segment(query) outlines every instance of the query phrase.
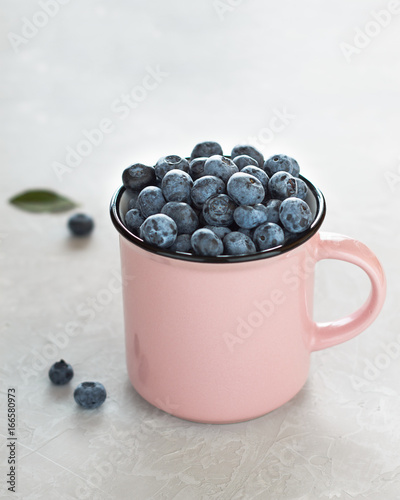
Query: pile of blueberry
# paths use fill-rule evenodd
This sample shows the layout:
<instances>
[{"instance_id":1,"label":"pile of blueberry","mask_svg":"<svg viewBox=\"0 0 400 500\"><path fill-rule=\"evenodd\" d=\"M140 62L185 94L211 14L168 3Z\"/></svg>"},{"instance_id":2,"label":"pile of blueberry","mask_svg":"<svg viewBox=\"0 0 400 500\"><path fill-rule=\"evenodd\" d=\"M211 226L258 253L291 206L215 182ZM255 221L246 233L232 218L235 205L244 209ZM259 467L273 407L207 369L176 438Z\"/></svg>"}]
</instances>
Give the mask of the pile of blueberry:
<instances>
[{"instance_id":1,"label":"pile of blueberry","mask_svg":"<svg viewBox=\"0 0 400 500\"><path fill-rule=\"evenodd\" d=\"M281 154L272 156L265 161L263 155L255 148L249 145L237 145L232 150L230 158L224 156L221 146L217 142L210 141L196 144L189 160L176 155L161 157L153 167L137 163L125 169L122 176L123 183L129 195L128 210L125 215L125 226L134 234L150 244L174 252L182 252L205 256L250 254L283 245L294 240L311 226L313 219L310 208L306 202L307 184L299 178L299 165L295 159Z\"/></svg>"}]
</instances>

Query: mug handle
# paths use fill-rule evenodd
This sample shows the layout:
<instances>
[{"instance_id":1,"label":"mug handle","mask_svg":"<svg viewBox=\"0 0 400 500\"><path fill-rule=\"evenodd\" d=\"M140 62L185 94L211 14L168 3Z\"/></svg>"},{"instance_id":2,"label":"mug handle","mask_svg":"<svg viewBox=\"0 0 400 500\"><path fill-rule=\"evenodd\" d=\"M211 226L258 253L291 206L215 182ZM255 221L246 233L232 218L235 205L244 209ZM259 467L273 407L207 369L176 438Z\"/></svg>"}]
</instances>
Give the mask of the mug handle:
<instances>
[{"instance_id":1,"label":"mug handle","mask_svg":"<svg viewBox=\"0 0 400 500\"><path fill-rule=\"evenodd\" d=\"M379 261L373 252L363 243L343 235L327 232L321 232L316 251L317 262L324 259L334 259L346 261L356 265L365 271L370 279L372 288L369 296L364 305L347 317L332 322L320 323L314 323L315 328L312 335L310 347L312 351L324 349L344 342L354 337L363 331L375 320L383 305L386 293L386 281L384 272Z\"/></svg>"}]
</instances>

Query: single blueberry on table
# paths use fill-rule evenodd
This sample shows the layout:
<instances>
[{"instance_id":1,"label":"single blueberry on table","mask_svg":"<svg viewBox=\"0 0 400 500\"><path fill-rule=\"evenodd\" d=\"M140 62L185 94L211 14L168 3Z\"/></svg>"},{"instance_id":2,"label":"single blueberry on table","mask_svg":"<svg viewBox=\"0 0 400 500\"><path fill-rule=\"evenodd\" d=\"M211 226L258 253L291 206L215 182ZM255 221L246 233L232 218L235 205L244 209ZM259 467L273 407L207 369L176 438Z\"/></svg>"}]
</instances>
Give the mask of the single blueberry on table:
<instances>
[{"instance_id":1,"label":"single blueberry on table","mask_svg":"<svg viewBox=\"0 0 400 500\"><path fill-rule=\"evenodd\" d=\"M261 152L254 147L249 145L237 145L232 149L231 156L232 160L238 156L245 155L249 156L255 160L256 160L258 164L257 166L262 167L264 164L264 158Z\"/></svg>"},{"instance_id":2,"label":"single blueberry on table","mask_svg":"<svg viewBox=\"0 0 400 500\"><path fill-rule=\"evenodd\" d=\"M167 201L174 201L181 202L190 203L191 199L190 195L193 181L189 175L185 172L180 170L174 169L166 173L162 180L162 191L164 196Z\"/></svg>"},{"instance_id":3,"label":"single blueberry on table","mask_svg":"<svg viewBox=\"0 0 400 500\"><path fill-rule=\"evenodd\" d=\"M256 248L253 242L250 237L238 231L234 231L226 235L223 240L224 248L224 254L231 255L242 255L256 253Z\"/></svg>"},{"instance_id":4,"label":"single blueberry on table","mask_svg":"<svg viewBox=\"0 0 400 500\"><path fill-rule=\"evenodd\" d=\"M234 219L237 225L241 228L246 229L250 229L254 228L263 223L267 221L267 210L265 206L261 204L257 204L253 206L246 205L242 205L236 208L234 212Z\"/></svg>"},{"instance_id":5,"label":"single blueberry on table","mask_svg":"<svg viewBox=\"0 0 400 500\"><path fill-rule=\"evenodd\" d=\"M187 253L191 252L192 249L191 244L191 234L178 234L178 235L175 241L172 246L168 248L169 251L176 252L183 252Z\"/></svg>"},{"instance_id":6,"label":"single blueberry on table","mask_svg":"<svg viewBox=\"0 0 400 500\"><path fill-rule=\"evenodd\" d=\"M267 194L269 178L265 171L260 168L253 166L250 165L245 167L241 170L242 173L246 173L255 177L260 181L263 186L265 193L266 194Z\"/></svg>"},{"instance_id":7,"label":"single blueberry on table","mask_svg":"<svg viewBox=\"0 0 400 500\"><path fill-rule=\"evenodd\" d=\"M261 182L255 176L240 172L239 172L232 175L227 184L227 193L237 205L254 205L262 202L265 196L265 191Z\"/></svg>"},{"instance_id":8,"label":"single blueberry on table","mask_svg":"<svg viewBox=\"0 0 400 500\"><path fill-rule=\"evenodd\" d=\"M208 198L204 204L202 213L205 221L208 225L223 226L230 226L234 221L233 215L236 208L236 204L233 201L228 195L224 194L220 194Z\"/></svg>"},{"instance_id":9,"label":"single blueberry on table","mask_svg":"<svg viewBox=\"0 0 400 500\"><path fill-rule=\"evenodd\" d=\"M178 232L176 223L172 218L164 214L156 214L147 218L141 226L140 229L140 237L147 243L163 248L168 248L175 242Z\"/></svg>"},{"instance_id":10,"label":"single blueberry on table","mask_svg":"<svg viewBox=\"0 0 400 500\"><path fill-rule=\"evenodd\" d=\"M224 155L220 144L214 141L205 141L197 144L194 148L191 154L191 159L202 157L209 157L215 155Z\"/></svg>"},{"instance_id":11,"label":"single blueberry on table","mask_svg":"<svg viewBox=\"0 0 400 500\"><path fill-rule=\"evenodd\" d=\"M205 157L197 157L199 158L195 158L190 162L189 167L189 173L192 178L194 181L206 175L204 172L204 167L205 161L208 159Z\"/></svg>"},{"instance_id":12,"label":"single blueberry on table","mask_svg":"<svg viewBox=\"0 0 400 500\"><path fill-rule=\"evenodd\" d=\"M201 208L207 200L209 198L212 196L225 193L225 183L219 177L208 175L206 175L195 181L191 190L191 198L193 203L197 208Z\"/></svg>"},{"instance_id":13,"label":"single blueberry on table","mask_svg":"<svg viewBox=\"0 0 400 500\"><path fill-rule=\"evenodd\" d=\"M297 192L297 186L296 179L289 172L280 171L271 176L268 185L268 187L271 198L276 199L283 200L292 196L296 196Z\"/></svg>"},{"instance_id":14,"label":"single blueberry on table","mask_svg":"<svg viewBox=\"0 0 400 500\"><path fill-rule=\"evenodd\" d=\"M233 174L239 171L237 166L231 159L224 157L220 155L213 155L207 159L204 165L204 172L206 175L215 176L220 178L226 183Z\"/></svg>"},{"instance_id":15,"label":"single blueberry on table","mask_svg":"<svg viewBox=\"0 0 400 500\"><path fill-rule=\"evenodd\" d=\"M274 199L270 199L265 203L267 217L265 222L272 222L277 224L280 222L279 211L282 201L280 200Z\"/></svg>"},{"instance_id":16,"label":"single blueberry on table","mask_svg":"<svg viewBox=\"0 0 400 500\"><path fill-rule=\"evenodd\" d=\"M77 404L87 409L93 409L98 407L102 405L106 398L106 391L104 386L99 382L90 382L86 381L79 384L76 388L74 392L74 398Z\"/></svg>"},{"instance_id":17,"label":"single blueberry on table","mask_svg":"<svg viewBox=\"0 0 400 500\"><path fill-rule=\"evenodd\" d=\"M284 244L285 238L283 229L278 225L274 223L267 222L262 224L255 229L253 236L253 240L256 245L257 249L260 251L276 247Z\"/></svg>"},{"instance_id":18,"label":"single blueberry on table","mask_svg":"<svg viewBox=\"0 0 400 500\"><path fill-rule=\"evenodd\" d=\"M222 240L212 231L208 229L202 228L194 232L191 238L191 244L195 254L205 256L213 256L222 255L224 248Z\"/></svg>"},{"instance_id":19,"label":"single blueberry on table","mask_svg":"<svg viewBox=\"0 0 400 500\"><path fill-rule=\"evenodd\" d=\"M260 167L257 160L247 155L240 155L233 158L233 161L237 166L240 172L244 167L251 166Z\"/></svg>"},{"instance_id":20,"label":"single blueberry on table","mask_svg":"<svg viewBox=\"0 0 400 500\"><path fill-rule=\"evenodd\" d=\"M55 363L50 367L48 375L51 381L56 385L63 385L69 382L72 378L74 373L71 365L67 363L62 359L60 361Z\"/></svg>"},{"instance_id":21,"label":"single blueberry on table","mask_svg":"<svg viewBox=\"0 0 400 500\"><path fill-rule=\"evenodd\" d=\"M94 227L94 222L92 218L88 215L81 213L73 215L69 218L68 223L68 227L71 232L74 236L85 236L89 235L92 231Z\"/></svg>"},{"instance_id":22,"label":"single blueberry on table","mask_svg":"<svg viewBox=\"0 0 400 500\"><path fill-rule=\"evenodd\" d=\"M297 178L296 179L297 189L297 193L295 196L305 201L307 196L308 190L307 184L301 179Z\"/></svg>"},{"instance_id":23,"label":"single blueberry on table","mask_svg":"<svg viewBox=\"0 0 400 500\"><path fill-rule=\"evenodd\" d=\"M193 209L189 204L182 202L169 202L162 208L161 212L169 217L174 220L177 226L178 234L184 233L189 234L193 233L199 226L199 220L197 215Z\"/></svg>"},{"instance_id":24,"label":"single blueberry on table","mask_svg":"<svg viewBox=\"0 0 400 500\"><path fill-rule=\"evenodd\" d=\"M292 197L283 201L280 208L280 220L285 229L292 233L300 233L306 231L311 225L313 219L311 210L307 203L299 198Z\"/></svg>"},{"instance_id":25,"label":"single blueberry on table","mask_svg":"<svg viewBox=\"0 0 400 500\"><path fill-rule=\"evenodd\" d=\"M141 213L139 209L135 208L134 209L128 210L128 211L125 216L125 224L128 229L132 232L136 234L140 227L143 223L145 219Z\"/></svg>"},{"instance_id":26,"label":"single blueberry on table","mask_svg":"<svg viewBox=\"0 0 400 500\"><path fill-rule=\"evenodd\" d=\"M186 159L176 155L169 155L160 158L157 162L154 168L156 177L158 180L162 180L166 173L171 170L176 169L184 171L189 173L189 163Z\"/></svg>"},{"instance_id":27,"label":"single blueberry on table","mask_svg":"<svg viewBox=\"0 0 400 500\"><path fill-rule=\"evenodd\" d=\"M224 237L231 232L231 231L232 230L225 226L217 226L207 225L203 227L212 231L213 231L222 241Z\"/></svg>"},{"instance_id":28,"label":"single blueberry on table","mask_svg":"<svg viewBox=\"0 0 400 500\"><path fill-rule=\"evenodd\" d=\"M156 179L154 167L137 163L129 167L124 170L122 175L123 185L128 189L135 191L140 191L145 187L149 185L153 185L155 183Z\"/></svg>"},{"instance_id":29,"label":"single blueberry on table","mask_svg":"<svg viewBox=\"0 0 400 500\"><path fill-rule=\"evenodd\" d=\"M141 212L145 218L151 215L161 212L162 207L167 203L160 188L155 186L146 186L140 193L138 199L138 205Z\"/></svg>"}]
</instances>

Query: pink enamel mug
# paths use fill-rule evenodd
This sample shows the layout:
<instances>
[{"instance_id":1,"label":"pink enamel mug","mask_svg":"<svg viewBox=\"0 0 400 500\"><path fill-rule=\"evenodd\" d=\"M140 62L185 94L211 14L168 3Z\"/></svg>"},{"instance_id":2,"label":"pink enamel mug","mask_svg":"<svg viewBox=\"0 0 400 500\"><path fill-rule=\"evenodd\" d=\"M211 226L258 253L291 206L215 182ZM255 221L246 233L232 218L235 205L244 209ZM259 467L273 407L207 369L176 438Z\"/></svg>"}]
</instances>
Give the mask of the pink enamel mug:
<instances>
[{"instance_id":1,"label":"pink enamel mug","mask_svg":"<svg viewBox=\"0 0 400 500\"><path fill-rule=\"evenodd\" d=\"M236 256L202 257L184 253L174 253L148 245L128 230L123 223L129 197L122 186L114 195L111 202L111 218L119 233L122 271L127 366L130 380L137 392L151 404L175 416L192 421L207 423L234 423L259 417L282 405L298 393L307 379L311 353L349 340L367 328L377 316L384 302L386 287L384 272L376 256L364 244L345 236L319 231L325 215L325 201L322 193L302 176L309 189L307 201L314 215L314 221L310 229L294 243L250 255ZM349 316L329 323L317 323L313 321L314 276L316 263L323 259L335 259L347 261L361 267L369 276L372 286L370 296L362 307Z\"/></svg>"}]
</instances>

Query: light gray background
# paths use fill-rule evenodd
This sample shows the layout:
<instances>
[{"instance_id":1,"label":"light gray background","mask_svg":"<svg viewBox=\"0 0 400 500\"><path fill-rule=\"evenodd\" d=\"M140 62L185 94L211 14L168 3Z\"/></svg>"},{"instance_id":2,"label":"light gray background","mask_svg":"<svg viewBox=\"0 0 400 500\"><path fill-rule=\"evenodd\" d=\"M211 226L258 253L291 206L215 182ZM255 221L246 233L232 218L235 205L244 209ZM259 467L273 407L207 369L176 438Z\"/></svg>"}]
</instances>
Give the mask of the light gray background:
<instances>
[{"instance_id":1,"label":"light gray background","mask_svg":"<svg viewBox=\"0 0 400 500\"><path fill-rule=\"evenodd\" d=\"M36 499L235 499L398 499L400 488L399 423L400 345L398 309L400 156L399 134L400 14L392 15L383 28L374 23L373 11L388 9L390 2L376 0L345 2L233 0L213 1L70 1L45 23L39 2L6 0L1 1L1 222L1 421L1 498L9 498L5 490L6 436L5 391L12 385L18 389L18 493L11 498ZM324 229L350 235L366 243L379 256L388 276L388 297L381 316L364 334L342 345L313 354L309 381L292 401L267 416L245 423L221 426L194 424L177 419L149 406L130 388L125 369L121 294L111 292L119 273L118 240L107 213L111 193L119 186L122 169L134 162L154 163L162 154L188 155L196 142L207 139L219 140L227 153L235 144L252 140L267 156L283 152L298 159L303 173L323 190L329 207ZM317 266L316 320L331 320L352 312L368 296L369 284L363 272L348 264L327 261ZM96 229L89 241L77 242L69 238L65 224L69 215L30 215L9 206L7 200L17 192L34 187L52 188L82 203L80 208L95 217ZM114 129L78 166L58 178L54 169L55 162L65 163L66 147L76 148L86 130L97 128L102 119L111 119ZM86 379L102 380L108 390L108 399L99 411L79 411L71 396L76 383ZM125 118L112 108L121 95L143 85L150 68L165 74ZM75 365L75 379L69 387L53 388L47 379L47 368L61 356ZM21 36L25 18L46 24L14 49L9 37ZM374 34L358 49L346 60L342 44L353 44L358 29ZM272 134L270 124L277 111L291 115L282 129ZM80 333L72 337L65 332L69 321L79 321ZM93 310L84 320L77 311Z\"/></svg>"}]
</instances>

